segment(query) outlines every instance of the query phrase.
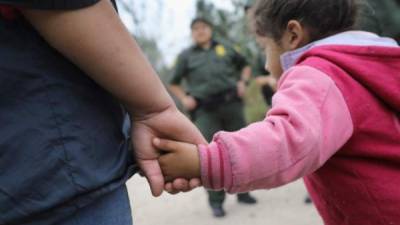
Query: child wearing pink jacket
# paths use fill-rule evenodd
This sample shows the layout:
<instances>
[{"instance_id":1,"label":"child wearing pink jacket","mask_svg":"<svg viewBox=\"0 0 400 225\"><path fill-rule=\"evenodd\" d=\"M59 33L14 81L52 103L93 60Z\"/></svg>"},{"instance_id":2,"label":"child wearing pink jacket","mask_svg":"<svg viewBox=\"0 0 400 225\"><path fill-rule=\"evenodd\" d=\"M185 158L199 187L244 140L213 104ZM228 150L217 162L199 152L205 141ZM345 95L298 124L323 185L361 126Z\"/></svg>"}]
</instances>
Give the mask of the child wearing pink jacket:
<instances>
[{"instance_id":1,"label":"child wearing pink jacket","mask_svg":"<svg viewBox=\"0 0 400 225\"><path fill-rule=\"evenodd\" d=\"M372 33L351 30L356 21L357 9L356 0L259 0L254 9L254 27L260 41L265 48L268 70L279 79L277 92L273 98L273 107L267 114L265 119L236 132L218 132L210 144L197 146L185 143L156 139L153 144L167 153L158 158L166 180L182 177L187 179L200 177L204 187L215 190L223 189L231 193L278 187L303 177L308 190L326 225L361 225L400 224L400 68L400 48L394 40L380 37Z\"/></svg>"}]
</instances>

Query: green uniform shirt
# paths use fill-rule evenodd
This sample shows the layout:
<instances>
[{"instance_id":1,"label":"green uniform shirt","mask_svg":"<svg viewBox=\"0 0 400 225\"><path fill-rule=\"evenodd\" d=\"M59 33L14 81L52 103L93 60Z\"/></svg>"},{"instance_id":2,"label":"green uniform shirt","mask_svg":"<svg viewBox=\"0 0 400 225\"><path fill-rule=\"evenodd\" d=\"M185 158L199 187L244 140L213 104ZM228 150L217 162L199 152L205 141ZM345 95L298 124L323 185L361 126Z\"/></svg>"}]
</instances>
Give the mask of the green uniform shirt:
<instances>
[{"instance_id":1,"label":"green uniform shirt","mask_svg":"<svg viewBox=\"0 0 400 225\"><path fill-rule=\"evenodd\" d=\"M248 65L246 59L242 56L233 48L214 41L210 49L206 49L196 46L190 48L181 53L178 58L172 78L169 83L176 85L180 85L184 79L186 82L186 91L193 96L200 99L204 99L215 94L231 89L236 88L237 82L240 78L240 73L243 68Z\"/></svg>"}]
</instances>

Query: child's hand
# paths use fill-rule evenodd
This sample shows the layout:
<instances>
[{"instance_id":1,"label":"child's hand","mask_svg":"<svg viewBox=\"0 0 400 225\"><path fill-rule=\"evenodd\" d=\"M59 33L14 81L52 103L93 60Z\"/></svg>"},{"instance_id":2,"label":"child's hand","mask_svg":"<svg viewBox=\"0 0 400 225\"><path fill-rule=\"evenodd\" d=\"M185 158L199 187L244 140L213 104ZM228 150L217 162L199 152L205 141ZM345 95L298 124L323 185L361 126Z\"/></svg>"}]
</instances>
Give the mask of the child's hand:
<instances>
[{"instance_id":1,"label":"child's hand","mask_svg":"<svg viewBox=\"0 0 400 225\"><path fill-rule=\"evenodd\" d=\"M158 139L154 139L153 144L164 153L158 159L161 169L166 181L173 181L174 179L181 178L189 179L194 178L200 178L200 159L197 147L196 145L186 143L167 140Z\"/></svg>"}]
</instances>

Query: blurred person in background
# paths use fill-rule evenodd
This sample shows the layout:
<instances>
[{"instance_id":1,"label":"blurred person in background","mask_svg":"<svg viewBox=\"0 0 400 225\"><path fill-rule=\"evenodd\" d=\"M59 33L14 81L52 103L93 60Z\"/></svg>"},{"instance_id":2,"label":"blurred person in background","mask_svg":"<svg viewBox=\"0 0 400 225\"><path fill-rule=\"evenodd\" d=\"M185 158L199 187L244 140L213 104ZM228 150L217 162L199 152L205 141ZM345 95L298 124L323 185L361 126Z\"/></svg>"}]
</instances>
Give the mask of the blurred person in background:
<instances>
[{"instance_id":1,"label":"blurred person in background","mask_svg":"<svg viewBox=\"0 0 400 225\"><path fill-rule=\"evenodd\" d=\"M242 99L251 74L251 70L245 58L229 45L218 41L213 38L213 27L210 21L203 18L195 18L190 25L194 45L184 51L178 56L173 75L170 81L169 89L180 101L185 109L190 113L192 119L208 141L211 141L214 133L219 130L231 131L243 128L246 125L244 116ZM209 190L209 201L214 217L221 217L225 216L223 205L225 198L225 191L214 192ZM246 204L253 204L257 201L248 193L242 193L237 196L238 202ZM186 82L186 87L185 89L182 82Z\"/></svg>"}]
</instances>

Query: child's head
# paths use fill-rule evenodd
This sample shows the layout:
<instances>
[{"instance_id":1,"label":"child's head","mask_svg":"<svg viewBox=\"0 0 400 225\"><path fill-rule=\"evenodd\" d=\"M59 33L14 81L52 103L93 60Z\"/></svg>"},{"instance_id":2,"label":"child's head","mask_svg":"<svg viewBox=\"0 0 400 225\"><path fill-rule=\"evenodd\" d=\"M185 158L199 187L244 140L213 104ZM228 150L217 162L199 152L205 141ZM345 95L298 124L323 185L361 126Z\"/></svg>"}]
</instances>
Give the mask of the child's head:
<instances>
[{"instance_id":1,"label":"child's head","mask_svg":"<svg viewBox=\"0 0 400 225\"><path fill-rule=\"evenodd\" d=\"M267 67L273 75L278 76L282 75L282 69L280 65L280 55L284 53L301 47L313 41L341 32L352 29L356 22L358 7L357 0L258 0L253 10L253 26L256 34L259 40L264 47L267 55L268 63Z\"/></svg>"}]
</instances>

